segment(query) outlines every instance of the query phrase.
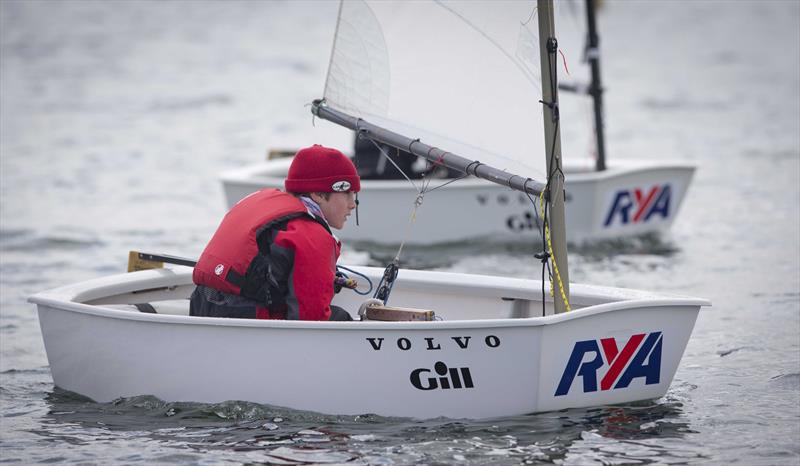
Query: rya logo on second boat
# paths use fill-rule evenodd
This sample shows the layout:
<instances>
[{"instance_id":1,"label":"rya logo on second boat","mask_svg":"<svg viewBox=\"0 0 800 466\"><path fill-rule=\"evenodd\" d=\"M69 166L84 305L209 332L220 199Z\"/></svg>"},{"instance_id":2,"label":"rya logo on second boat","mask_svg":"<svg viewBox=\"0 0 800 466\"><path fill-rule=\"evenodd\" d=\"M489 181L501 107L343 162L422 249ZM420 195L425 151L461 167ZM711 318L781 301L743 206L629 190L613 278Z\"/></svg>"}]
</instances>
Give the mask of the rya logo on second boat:
<instances>
[{"instance_id":1,"label":"rya logo on second boat","mask_svg":"<svg viewBox=\"0 0 800 466\"><path fill-rule=\"evenodd\" d=\"M604 228L615 224L623 225L645 223L654 217L669 218L670 213L671 187L669 183L662 185L656 185L647 190L638 188L620 190L615 193L613 201L604 221Z\"/></svg>"}]
</instances>

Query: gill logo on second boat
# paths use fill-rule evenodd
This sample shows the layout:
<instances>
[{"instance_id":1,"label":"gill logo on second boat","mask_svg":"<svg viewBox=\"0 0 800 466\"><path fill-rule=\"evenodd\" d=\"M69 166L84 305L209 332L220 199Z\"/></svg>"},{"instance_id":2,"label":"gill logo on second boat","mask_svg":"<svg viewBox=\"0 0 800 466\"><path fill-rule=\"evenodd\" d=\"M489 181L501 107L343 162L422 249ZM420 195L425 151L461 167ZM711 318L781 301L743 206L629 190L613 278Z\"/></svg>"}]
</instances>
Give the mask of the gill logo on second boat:
<instances>
[{"instance_id":1,"label":"gill logo on second boat","mask_svg":"<svg viewBox=\"0 0 800 466\"><path fill-rule=\"evenodd\" d=\"M554 395L559 396L568 394L575 378L582 377L582 393L597 392L598 371L605 366L608 366L600 381L600 387L602 391L625 388L636 378L644 378L645 385L658 384L660 380L662 347L662 332L633 334L619 352L615 338L601 338L599 347L596 339L576 342ZM584 361L588 354L589 360Z\"/></svg>"},{"instance_id":2,"label":"gill logo on second boat","mask_svg":"<svg viewBox=\"0 0 800 466\"><path fill-rule=\"evenodd\" d=\"M649 221L652 217L657 216L667 219L670 214L671 186L667 183L661 186L656 185L647 190L639 188L617 190L604 222L604 227L610 227L618 219L620 225L634 224Z\"/></svg>"}]
</instances>

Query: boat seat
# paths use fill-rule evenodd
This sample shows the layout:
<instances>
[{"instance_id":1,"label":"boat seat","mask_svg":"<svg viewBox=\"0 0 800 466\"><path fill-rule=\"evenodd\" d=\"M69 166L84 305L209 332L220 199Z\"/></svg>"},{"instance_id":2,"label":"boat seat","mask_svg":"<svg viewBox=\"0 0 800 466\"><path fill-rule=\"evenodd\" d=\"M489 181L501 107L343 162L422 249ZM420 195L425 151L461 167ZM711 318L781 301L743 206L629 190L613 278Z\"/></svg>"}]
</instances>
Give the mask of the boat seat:
<instances>
[{"instance_id":1,"label":"boat seat","mask_svg":"<svg viewBox=\"0 0 800 466\"><path fill-rule=\"evenodd\" d=\"M431 321L438 319L433 311L420 309L389 306L374 304L366 307L366 311L365 320L382 321ZM146 303L124 304L110 304L104 306L114 309L133 312L139 312L155 314L182 315L189 316L189 302L186 298L185 299L173 300L155 301Z\"/></svg>"},{"instance_id":2,"label":"boat seat","mask_svg":"<svg viewBox=\"0 0 800 466\"><path fill-rule=\"evenodd\" d=\"M157 314L180 315L189 315L189 300L185 299L172 300L156 301L147 303L125 304L112 304L104 306L114 309L135 312L139 312Z\"/></svg>"}]
</instances>

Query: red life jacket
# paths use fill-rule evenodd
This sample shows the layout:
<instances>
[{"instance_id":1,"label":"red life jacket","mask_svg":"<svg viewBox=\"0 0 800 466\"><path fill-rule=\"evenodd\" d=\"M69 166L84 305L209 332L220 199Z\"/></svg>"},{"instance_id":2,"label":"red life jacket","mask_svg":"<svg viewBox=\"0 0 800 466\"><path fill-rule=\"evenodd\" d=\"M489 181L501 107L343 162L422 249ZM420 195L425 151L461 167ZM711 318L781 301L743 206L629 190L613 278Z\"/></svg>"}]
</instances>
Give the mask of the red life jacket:
<instances>
[{"instance_id":1,"label":"red life jacket","mask_svg":"<svg viewBox=\"0 0 800 466\"><path fill-rule=\"evenodd\" d=\"M242 296L258 301L264 305L270 302L269 278L265 276L269 269L268 265L264 262L265 256L259 253L258 236L265 231L276 228L292 219L306 215L312 220L303 202L290 194L274 189L263 189L242 199L226 214L217 230L201 255L194 269L193 280L195 284L207 286L223 292Z\"/></svg>"}]
</instances>

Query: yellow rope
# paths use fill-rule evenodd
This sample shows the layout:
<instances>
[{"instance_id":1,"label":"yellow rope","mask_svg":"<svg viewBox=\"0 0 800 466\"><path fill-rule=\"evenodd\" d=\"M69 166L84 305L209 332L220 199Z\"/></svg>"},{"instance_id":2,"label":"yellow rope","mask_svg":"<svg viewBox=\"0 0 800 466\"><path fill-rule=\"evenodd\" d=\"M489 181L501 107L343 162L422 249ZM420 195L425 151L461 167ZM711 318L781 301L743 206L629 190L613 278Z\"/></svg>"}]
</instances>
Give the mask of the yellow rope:
<instances>
[{"instance_id":1,"label":"yellow rope","mask_svg":"<svg viewBox=\"0 0 800 466\"><path fill-rule=\"evenodd\" d=\"M559 290L567 312L572 310L565 292L563 284L555 258L553 251L549 226L548 222L544 222L544 229L547 242L548 251L552 265L555 277L558 282ZM540 194L540 212L544 213L544 189ZM553 283L551 279L550 286L550 296L554 297Z\"/></svg>"}]
</instances>

